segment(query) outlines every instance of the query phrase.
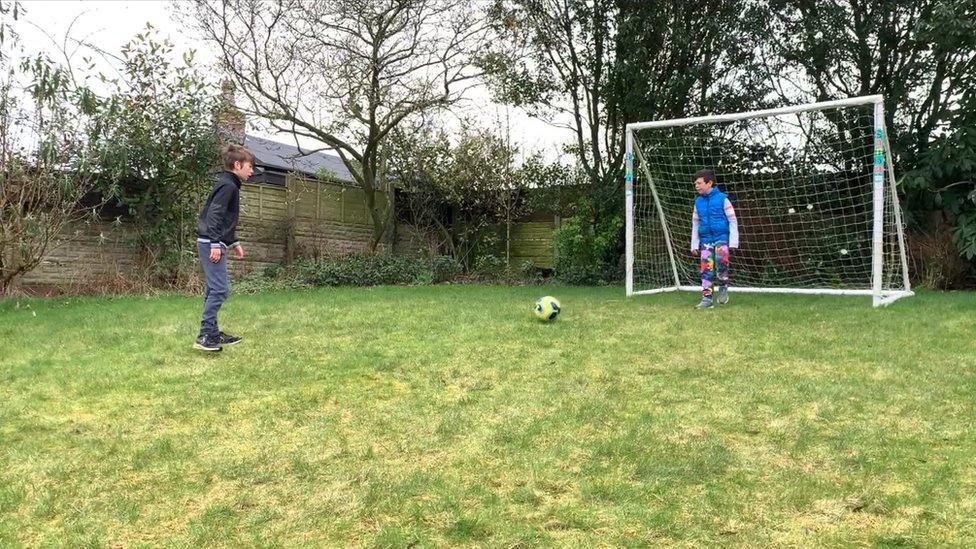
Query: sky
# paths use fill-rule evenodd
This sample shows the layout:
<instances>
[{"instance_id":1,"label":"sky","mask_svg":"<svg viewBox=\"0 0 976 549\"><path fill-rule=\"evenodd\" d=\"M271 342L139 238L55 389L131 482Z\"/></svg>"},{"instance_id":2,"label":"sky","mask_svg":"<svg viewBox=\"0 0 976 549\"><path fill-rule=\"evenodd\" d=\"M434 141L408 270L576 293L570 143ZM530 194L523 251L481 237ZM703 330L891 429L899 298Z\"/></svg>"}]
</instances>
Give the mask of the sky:
<instances>
[{"instance_id":1,"label":"sky","mask_svg":"<svg viewBox=\"0 0 976 549\"><path fill-rule=\"evenodd\" d=\"M65 49L74 55L72 63L79 67L82 63L81 58L93 52L77 46L78 41L91 44L104 51L117 54L122 46L128 42L149 23L158 30L161 38L168 38L179 52L191 49L196 50L196 60L201 63L215 63L216 56L207 44L195 38L192 32L176 20L172 1L150 0L81 1L75 0L21 0L26 13L17 24L21 47L28 53L46 51L56 60L64 60L58 48L68 45ZM539 150L547 159L559 158L561 145L572 137L569 132L528 116L519 109L493 103L486 88L482 86L473 90L466 104L478 106L472 113L487 126L503 125L507 119L513 144L519 144L524 155ZM287 135L276 135L249 122L249 134L292 143L294 138ZM302 138L303 147L314 147L314 143ZM69 36L73 39L65 42L65 36Z\"/></svg>"}]
</instances>

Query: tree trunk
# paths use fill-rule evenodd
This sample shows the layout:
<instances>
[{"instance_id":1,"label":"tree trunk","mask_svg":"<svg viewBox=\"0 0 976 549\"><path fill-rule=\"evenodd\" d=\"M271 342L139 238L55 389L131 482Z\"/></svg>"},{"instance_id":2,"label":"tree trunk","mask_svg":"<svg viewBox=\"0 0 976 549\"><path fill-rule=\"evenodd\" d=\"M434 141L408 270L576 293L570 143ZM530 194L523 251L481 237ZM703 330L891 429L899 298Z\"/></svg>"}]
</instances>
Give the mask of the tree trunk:
<instances>
[{"instance_id":1,"label":"tree trunk","mask_svg":"<svg viewBox=\"0 0 976 549\"><path fill-rule=\"evenodd\" d=\"M511 270L511 213L509 209L506 212L506 267Z\"/></svg>"},{"instance_id":2,"label":"tree trunk","mask_svg":"<svg viewBox=\"0 0 976 549\"><path fill-rule=\"evenodd\" d=\"M395 192L392 185L388 185L387 198L386 220L389 250L390 250L391 255L394 251L397 235L397 229L395 217Z\"/></svg>"},{"instance_id":3,"label":"tree trunk","mask_svg":"<svg viewBox=\"0 0 976 549\"><path fill-rule=\"evenodd\" d=\"M19 254L16 249L12 249L8 246L4 246L0 251L0 297L11 295L19 288L19 281L23 269Z\"/></svg>"}]
</instances>

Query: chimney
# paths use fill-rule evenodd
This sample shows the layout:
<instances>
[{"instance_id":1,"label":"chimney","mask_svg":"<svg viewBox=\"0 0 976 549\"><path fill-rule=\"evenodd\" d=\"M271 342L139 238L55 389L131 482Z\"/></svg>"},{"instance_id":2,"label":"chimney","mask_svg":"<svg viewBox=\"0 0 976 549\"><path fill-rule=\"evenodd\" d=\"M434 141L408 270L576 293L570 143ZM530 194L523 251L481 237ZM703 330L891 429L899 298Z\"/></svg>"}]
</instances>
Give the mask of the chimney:
<instances>
[{"instance_id":1,"label":"chimney","mask_svg":"<svg viewBox=\"0 0 976 549\"><path fill-rule=\"evenodd\" d=\"M236 107L235 96L235 85L231 80L225 79L221 85L221 93L217 111L217 133L218 141L222 144L232 144L243 145L245 134L245 117L243 112Z\"/></svg>"}]
</instances>

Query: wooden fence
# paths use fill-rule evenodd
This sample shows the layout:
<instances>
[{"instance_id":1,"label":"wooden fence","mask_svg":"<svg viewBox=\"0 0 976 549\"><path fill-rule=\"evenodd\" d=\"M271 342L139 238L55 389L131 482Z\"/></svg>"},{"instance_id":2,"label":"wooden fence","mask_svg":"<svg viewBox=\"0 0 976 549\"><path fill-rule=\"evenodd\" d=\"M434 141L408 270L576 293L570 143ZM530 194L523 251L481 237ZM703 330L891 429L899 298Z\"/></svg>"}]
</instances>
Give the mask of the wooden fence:
<instances>
[{"instance_id":1,"label":"wooden fence","mask_svg":"<svg viewBox=\"0 0 976 549\"><path fill-rule=\"evenodd\" d=\"M560 218L551 216L534 216L526 220L521 220L513 223L509 233L511 241L510 245L511 263L517 266L525 262L530 262L537 267L551 269L555 267L554 241L554 230L559 227Z\"/></svg>"},{"instance_id":2,"label":"wooden fence","mask_svg":"<svg viewBox=\"0 0 976 549\"><path fill-rule=\"evenodd\" d=\"M361 188L314 181L290 175L285 187L260 184L245 184L241 191L241 214L237 236L247 251L243 262L231 262L231 270L237 276L300 257L319 257L367 251L372 235L372 225ZM109 278L124 278L136 272L145 261L124 220L120 223L99 222L69 228L59 245L51 249L39 266L22 279L26 285L62 287ZM540 267L549 268L553 266L552 230L556 226L553 219L535 218L513 224L511 231L512 264L530 261ZM435 240L411 226L398 225L394 253L417 255L431 252ZM376 193L381 208L388 199L384 193Z\"/></svg>"}]
</instances>

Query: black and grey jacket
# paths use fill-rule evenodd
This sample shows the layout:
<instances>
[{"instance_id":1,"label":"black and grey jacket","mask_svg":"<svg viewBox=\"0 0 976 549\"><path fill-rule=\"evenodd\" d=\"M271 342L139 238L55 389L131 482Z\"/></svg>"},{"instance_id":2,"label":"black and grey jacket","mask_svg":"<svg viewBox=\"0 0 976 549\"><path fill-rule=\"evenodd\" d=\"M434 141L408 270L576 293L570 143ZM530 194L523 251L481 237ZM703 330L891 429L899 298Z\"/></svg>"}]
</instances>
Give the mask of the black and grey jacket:
<instances>
[{"instance_id":1,"label":"black and grey jacket","mask_svg":"<svg viewBox=\"0 0 976 549\"><path fill-rule=\"evenodd\" d=\"M198 219L197 232L199 242L209 241L211 248L217 248L222 244L228 247L235 247L237 243L235 234L239 216L241 180L231 171L221 171L215 178L215 184Z\"/></svg>"}]
</instances>

